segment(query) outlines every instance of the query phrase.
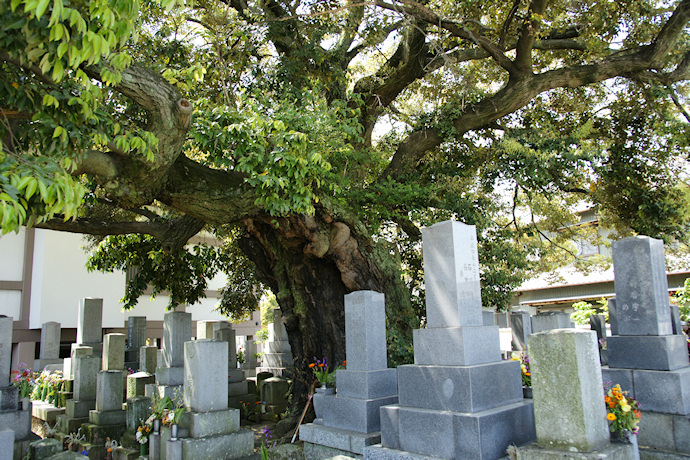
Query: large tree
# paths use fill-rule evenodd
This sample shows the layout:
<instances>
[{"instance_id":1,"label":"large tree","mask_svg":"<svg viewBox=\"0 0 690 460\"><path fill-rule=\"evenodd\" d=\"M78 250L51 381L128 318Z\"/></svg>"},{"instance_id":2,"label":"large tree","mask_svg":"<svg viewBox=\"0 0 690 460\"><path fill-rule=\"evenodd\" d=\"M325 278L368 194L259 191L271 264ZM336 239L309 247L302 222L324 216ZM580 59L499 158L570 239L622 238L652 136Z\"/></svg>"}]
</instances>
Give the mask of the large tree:
<instances>
[{"instance_id":1,"label":"large tree","mask_svg":"<svg viewBox=\"0 0 690 460\"><path fill-rule=\"evenodd\" d=\"M585 199L622 230L682 240L686 223L681 176L686 153L688 116L683 107L690 57L686 27L690 18L690 2L526 0L497 1L319 0L134 1L14 0L0 4L0 135L0 213L3 232L25 225L97 235L100 239L91 266L98 269L138 268L124 299L131 306L147 285L170 292L173 303L192 302L204 293L205 278L221 270L230 276L221 307L230 314L253 306L259 283L274 291L286 323L297 371L296 394L301 396L310 380L307 364L316 356L334 363L344 359L343 294L370 288L386 294L390 356L396 363L409 358L411 329L423 322L421 264L419 260L420 227L452 216L478 226L485 303L504 308L512 288L536 265L548 267L556 248L570 251L565 242L574 204ZM203 229L221 238L222 246L185 249L188 240Z\"/></svg>"}]
</instances>

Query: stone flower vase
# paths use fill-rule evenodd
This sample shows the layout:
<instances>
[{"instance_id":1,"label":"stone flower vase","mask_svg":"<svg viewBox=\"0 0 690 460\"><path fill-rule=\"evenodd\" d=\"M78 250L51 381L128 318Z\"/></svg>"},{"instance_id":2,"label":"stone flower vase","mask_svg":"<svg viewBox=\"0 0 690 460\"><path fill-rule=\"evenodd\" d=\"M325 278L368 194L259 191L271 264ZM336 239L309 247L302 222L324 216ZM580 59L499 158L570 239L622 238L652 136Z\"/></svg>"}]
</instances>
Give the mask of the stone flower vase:
<instances>
[{"instance_id":1,"label":"stone flower vase","mask_svg":"<svg viewBox=\"0 0 690 460\"><path fill-rule=\"evenodd\" d=\"M161 420L157 418L153 420L153 433L158 434L160 434L161 424Z\"/></svg>"},{"instance_id":2,"label":"stone flower vase","mask_svg":"<svg viewBox=\"0 0 690 460\"><path fill-rule=\"evenodd\" d=\"M533 398L533 394L532 387L524 386L522 387L523 391L523 398L527 398L531 399Z\"/></svg>"},{"instance_id":3,"label":"stone flower vase","mask_svg":"<svg viewBox=\"0 0 690 460\"><path fill-rule=\"evenodd\" d=\"M31 401L29 396L26 396L21 398L22 406L22 410L25 411L31 410Z\"/></svg>"},{"instance_id":4,"label":"stone flower vase","mask_svg":"<svg viewBox=\"0 0 690 460\"><path fill-rule=\"evenodd\" d=\"M178 436L178 423L177 425L176 423L171 425L171 435L170 440L172 441L176 441Z\"/></svg>"},{"instance_id":5,"label":"stone flower vase","mask_svg":"<svg viewBox=\"0 0 690 460\"><path fill-rule=\"evenodd\" d=\"M140 456L144 456L148 455L149 451L149 446L148 441L147 443L141 444L140 445Z\"/></svg>"},{"instance_id":6,"label":"stone flower vase","mask_svg":"<svg viewBox=\"0 0 690 460\"><path fill-rule=\"evenodd\" d=\"M631 433L630 431L624 430L622 436L617 430L611 433L611 442L616 442L630 445L630 452L629 456L630 460L640 460L638 443L637 434Z\"/></svg>"}]
</instances>

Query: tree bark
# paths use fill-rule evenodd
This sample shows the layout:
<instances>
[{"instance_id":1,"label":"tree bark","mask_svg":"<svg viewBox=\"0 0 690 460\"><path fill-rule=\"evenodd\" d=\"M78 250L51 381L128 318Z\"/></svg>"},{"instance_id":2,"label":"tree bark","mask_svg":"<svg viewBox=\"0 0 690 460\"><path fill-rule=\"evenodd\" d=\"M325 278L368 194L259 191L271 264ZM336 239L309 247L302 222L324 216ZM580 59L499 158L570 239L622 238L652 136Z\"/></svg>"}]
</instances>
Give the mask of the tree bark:
<instances>
[{"instance_id":1,"label":"tree bark","mask_svg":"<svg viewBox=\"0 0 690 460\"><path fill-rule=\"evenodd\" d=\"M314 374L308 366L313 360L325 358L330 368L334 369L345 360L344 295L356 290L372 290L385 293L388 328L396 328L411 336L413 314L407 289L401 279L396 259L386 247L373 241L361 225L320 207L315 217L295 216L279 220L277 227L271 224L269 218L244 220L245 234L239 246L256 265L259 279L271 288L275 294L282 313L294 359L294 368L293 415L297 416L306 401L308 390L314 380Z\"/></svg>"}]
</instances>

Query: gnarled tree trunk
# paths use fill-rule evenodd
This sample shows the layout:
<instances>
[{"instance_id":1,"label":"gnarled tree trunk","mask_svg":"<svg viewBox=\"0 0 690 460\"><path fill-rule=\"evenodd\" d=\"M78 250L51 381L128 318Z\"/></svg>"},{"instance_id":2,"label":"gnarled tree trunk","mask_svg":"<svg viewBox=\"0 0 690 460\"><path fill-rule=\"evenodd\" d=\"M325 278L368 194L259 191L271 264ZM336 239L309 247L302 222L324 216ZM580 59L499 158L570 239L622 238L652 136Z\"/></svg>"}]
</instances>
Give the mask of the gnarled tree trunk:
<instances>
[{"instance_id":1,"label":"gnarled tree trunk","mask_svg":"<svg viewBox=\"0 0 690 460\"><path fill-rule=\"evenodd\" d=\"M332 216L321 206L315 217L297 216L278 220L278 226L270 223L271 218L244 220L245 234L240 243L241 248L256 265L259 279L271 288L277 298L289 337L295 368L292 415L302 410L308 391L314 380L314 374L308 366L315 358L324 358L332 370L345 360L344 295L355 290L372 290L386 294L387 325L401 331L410 339L413 315L407 289L401 279L397 258L389 249L371 239L362 225L354 221Z\"/></svg>"}]
</instances>

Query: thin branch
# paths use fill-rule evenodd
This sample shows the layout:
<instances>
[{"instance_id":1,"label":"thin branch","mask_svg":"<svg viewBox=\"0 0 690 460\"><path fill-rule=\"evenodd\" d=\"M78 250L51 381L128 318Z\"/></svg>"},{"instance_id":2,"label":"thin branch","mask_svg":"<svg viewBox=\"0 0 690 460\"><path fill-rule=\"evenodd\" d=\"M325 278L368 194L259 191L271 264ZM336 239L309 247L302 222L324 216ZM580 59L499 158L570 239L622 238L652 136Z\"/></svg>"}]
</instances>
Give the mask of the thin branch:
<instances>
[{"instance_id":1,"label":"thin branch","mask_svg":"<svg viewBox=\"0 0 690 460\"><path fill-rule=\"evenodd\" d=\"M521 3L521 0L514 0L513 5L508 15L505 20L501 29L502 31L499 40L498 46L503 48L504 46L508 31L515 15L517 12Z\"/></svg>"},{"instance_id":2,"label":"thin branch","mask_svg":"<svg viewBox=\"0 0 690 460\"><path fill-rule=\"evenodd\" d=\"M12 64L25 70L32 72L36 77L40 81L47 85L54 86L56 85L56 82L50 77L42 72L42 70L37 66L33 64L26 63L22 63L19 59L11 57L10 55L4 52L0 52L0 61L4 61Z\"/></svg>"}]
</instances>

